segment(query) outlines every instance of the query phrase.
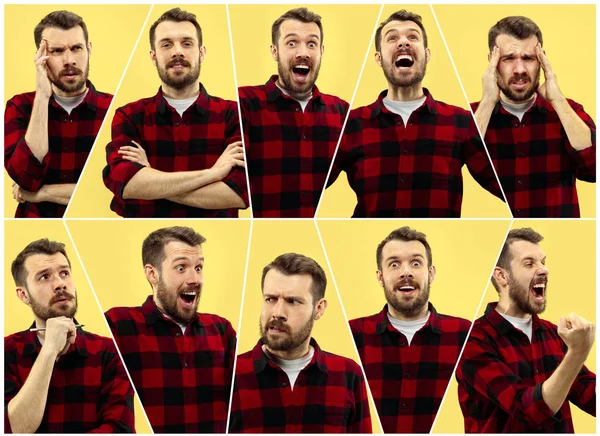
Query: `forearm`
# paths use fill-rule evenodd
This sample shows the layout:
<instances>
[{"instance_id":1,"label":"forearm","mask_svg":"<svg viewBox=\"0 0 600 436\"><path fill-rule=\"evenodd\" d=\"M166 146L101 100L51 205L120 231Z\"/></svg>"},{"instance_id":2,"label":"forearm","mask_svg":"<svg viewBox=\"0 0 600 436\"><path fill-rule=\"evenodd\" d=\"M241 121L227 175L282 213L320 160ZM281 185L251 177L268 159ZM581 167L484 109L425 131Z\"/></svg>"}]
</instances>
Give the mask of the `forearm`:
<instances>
[{"instance_id":1,"label":"forearm","mask_svg":"<svg viewBox=\"0 0 600 436\"><path fill-rule=\"evenodd\" d=\"M475 120L480 132L482 138L485 136L491 117L493 111L496 104L495 101L482 100L479 105L474 115Z\"/></svg>"},{"instance_id":2,"label":"forearm","mask_svg":"<svg viewBox=\"0 0 600 436\"><path fill-rule=\"evenodd\" d=\"M565 97L551 103L557 113L568 138L569 142L574 149L579 151L587 148L592 145L591 134L591 130L581 118L577 114L569 104Z\"/></svg>"},{"instance_id":3,"label":"forearm","mask_svg":"<svg viewBox=\"0 0 600 436\"><path fill-rule=\"evenodd\" d=\"M552 411L553 413L557 412L565 401L573 383L584 364L586 356L578 355L568 350L564 359L549 379L544 382L542 386L542 394L544 401Z\"/></svg>"},{"instance_id":4,"label":"forearm","mask_svg":"<svg viewBox=\"0 0 600 436\"><path fill-rule=\"evenodd\" d=\"M32 433L36 432L42 420L45 409L50 381L57 355L46 351L43 348L36 360L27 379L17 395L8 403L8 416L13 433Z\"/></svg>"},{"instance_id":5,"label":"forearm","mask_svg":"<svg viewBox=\"0 0 600 436\"><path fill-rule=\"evenodd\" d=\"M69 202L75 188L76 184L51 184L49 185L43 185L41 189L35 193L35 203L44 202L50 202L57 203L63 205L67 205Z\"/></svg>"},{"instance_id":6,"label":"forearm","mask_svg":"<svg viewBox=\"0 0 600 436\"><path fill-rule=\"evenodd\" d=\"M246 208L245 204L241 197L236 192L223 182L218 182L175 196L167 198L174 202L188 206L205 209Z\"/></svg>"},{"instance_id":7,"label":"forearm","mask_svg":"<svg viewBox=\"0 0 600 436\"><path fill-rule=\"evenodd\" d=\"M150 200L167 199L181 195L218 181L218 179L210 169L206 170L174 172L170 173L161 171L151 168L145 167L140 170L132 177L123 190L123 199L130 199Z\"/></svg>"},{"instance_id":8,"label":"forearm","mask_svg":"<svg viewBox=\"0 0 600 436\"><path fill-rule=\"evenodd\" d=\"M48 152L49 147L48 136L48 99L40 96L36 94L33 105L31 116L25 136L25 141L33 154L41 163Z\"/></svg>"}]
</instances>

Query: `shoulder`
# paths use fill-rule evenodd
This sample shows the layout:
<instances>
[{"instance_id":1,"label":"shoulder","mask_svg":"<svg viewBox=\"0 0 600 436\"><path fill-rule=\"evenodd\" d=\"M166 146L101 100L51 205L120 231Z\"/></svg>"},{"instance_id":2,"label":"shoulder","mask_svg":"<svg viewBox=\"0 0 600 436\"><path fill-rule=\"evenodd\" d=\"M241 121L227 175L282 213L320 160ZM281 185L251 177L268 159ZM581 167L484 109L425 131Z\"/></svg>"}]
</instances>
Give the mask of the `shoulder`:
<instances>
[{"instance_id":1,"label":"shoulder","mask_svg":"<svg viewBox=\"0 0 600 436\"><path fill-rule=\"evenodd\" d=\"M26 338L27 331L23 331L14 333L4 338L4 347L5 353L8 352L21 351L27 341Z\"/></svg>"},{"instance_id":2,"label":"shoulder","mask_svg":"<svg viewBox=\"0 0 600 436\"><path fill-rule=\"evenodd\" d=\"M99 352L107 352L116 353L116 349L113 340L110 338L85 331L80 333L85 340L86 346L89 352L91 352L95 354Z\"/></svg>"},{"instance_id":3,"label":"shoulder","mask_svg":"<svg viewBox=\"0 0 600 436\"><path fill-rule=\"evenodd\" d=\"M463 108L440 101L434 99L436 109L439 115L453 116L460 117L465 117L472 118L471 112Z\"/></svg>"},{"instance_id":4,"label":"shoulder","mask_svg":"<svg viewBox=\"0 0 600 436\"><path fill-rule=\"evenodd\" d=\"M438 314L440 322L442 332L468 332L471 326L471 322L469 320L449 315L442 314Z\"/></svg>"},{"instance_id":5,"label":"shoulder","mask_svg":"<svg viewBox=\"0 0 600 436\"><path fill-rule=\"evenodd\" d=\"M138 306L139 307L114 307L108 310L105 314L106 318L115 323L121 321L133 321L140 322L145 318L142 312L142 308Z\"/></svg>"},{"instance_id":6,"label":"shoulder","mask_svg":"<svg viewBox=\"0 0 600 436\"><path fill-rule=\"evenodd\" d=\"M206 329L216 329L222 336L228 332L234 330L230 321L218 315L212 314L203 313L199 313L199 319Z\"/></svg>"},{"instance_id":7,"label":"shoulder","mask_svg":"<svg viewBox=\"0 0 600 436\"><path fill-rule=\"evenodd\" d=\"M327 106L328 105L334 105L338 106L346 111L347 111L349 107L349 103L342 99L336 96L328 94L322 93L321 92L321 97Z\"/></svg>"},{"instance_id":8,"label":"shoulder","mask_svg":"<svg viewBox=\"0 0 600 436\"><path fill-rule=\"evenodd\" d=\"M127 104L118 108L116 112L121 112L129 115L136 114L141 112L145 112L147 108L155 105L156 95L151 97L147 97Z\"/></svg>"},{"instance_id":9,"label":"shoulder","mask_svg":"<svg viewBox=\"0 0 600 436\"><path fill-rule=\"evenodd\" d=\"M242 99L265 98L266 94L266 85L257 85L253 86L243 86L238 88L239 98Z\"/></svg>"},{"instance_id":10,"label":"shoulder","mask_svg":"<svg viewBox=\"0 0 600 436\"><path fill-rule=\"evenodd\" d=\"M352 359L332 353L326 351L320 350L323 354L328 371L332 371L349 373L362 378L362 372L360 366Z\"/></svg>"},{"instance_id":11,"label":"shoulder","mask_svg":"<svg viewBox=\"0 0 600 436\"><path fill-rule=\"evenodd\" d=\"M35 91L32 92L29 92L15 95L7 101L7 107L12 106L24 107L25 108L29 107L30 112L35 96Z\"/></svg>"},{"instance_id":12,"label":"shoulder","mask_svg":"<svg viewBox=\"0 0 600 436\"><path fill-rule=\"evenodd\" d=\"M375 333L375 329L377 325L379 314L374 314L374 315L353 319L349 321L350 326L353 333Z\"/></svg>"},{"instance_id":13,"label":"shoulder","mask_svg":"<svg viewBox=\"0 0 600 436\"><path fill-rule=\"evenodd\" d=\"M236 371L236 376L238 376L254 372L254 364L252 355L254 350L250 350L237 356Z\"/></svg>"}]
</instances>

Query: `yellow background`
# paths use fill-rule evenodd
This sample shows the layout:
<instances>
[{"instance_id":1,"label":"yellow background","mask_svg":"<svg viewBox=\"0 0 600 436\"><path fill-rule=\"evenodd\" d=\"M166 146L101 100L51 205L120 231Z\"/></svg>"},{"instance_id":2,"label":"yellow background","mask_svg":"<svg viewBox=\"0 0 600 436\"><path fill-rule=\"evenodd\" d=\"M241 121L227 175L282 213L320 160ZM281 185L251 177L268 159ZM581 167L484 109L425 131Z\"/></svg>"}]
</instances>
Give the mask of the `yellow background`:
<instances>
[{"instance_id":1,"label":"yellow background","mask_svg":"<svg viewBox=\"0 0 600 436\"><path fill-rule=\"evenodd\" d=\"M471 102L479 101L481 97L481 78L488 65L487 56L489 52L487 41L488 31L495 23L506 16L521 15L528 17L536 23L542 31L544 48L552 68L556 75L563 95L583 105L586 112L595 120L596 113L596 5L539 5L505 5L435 5L434 9L466 92ZM596 217L596 194L595 184L577 181L581 217ZM545 81L541 72L540 83Z\"/></svg>"},{"instance_id":2,"label":"yellow background","mask_svg":"<svg viewBox=\"0 0 600 436\"><path fill-rule=\"evenodd\" d=\"M345 318L336 291L314 223L308 220L298 221L262 221L258 220L253 223L251 251L248 264L247 283L239 338L238 355L253 349L260 337L258 328L262 305L261 278L263 268L281 254L291 252L303 254L315 260L325 271L328 283L325 297L329 303L322 318L315 322L312 336L323 350L350 358L356 362L360 362ZM370 401L373 430L376 434L381 432L373 403Z\"/></svg>"},{"instance_id":3,"label":"yellow background","mask_svg":"<svg viewBox=\"0 0 600 436\"><path fill-rule=\"evenodd\" d=\"M407 10L421 15L428 38L428 46L431 52L431 57L423 84L431 93L434 99L463 108L468 110L468 104L461 89L460 85L449 58L429 5L407 5ZM478 185L472 177L465 166L462 171L464 184L462 209L462 217L505 217L510 218L510 212L505 203L498 199ZM351 217L356 203L356 196L348 184L346 174L342 173L333 185L324 192L317 217ZM387 88L387 83L382 70L375 62L375 52L374 41L370 41L370 47L365 66L352 106L354 108L371 104L376 100L381 92ZM386 5L383 10L379 22L383 22L394 12L405 7L400 5Z\"/></svg>"},{"instance_id":4,"label":"yellow background","mask_svg":"<svg viewBox=\"0 0 600 436\"><path fill-rule=\"evenodd\" d=\"M539 244L547 255L546 264L550 271L548 285L547 309L540 317L556 324L561 316L566 316L573 311L584 318L595 323L596 317L596 278L594 273L596 269L595 221L538 221L516 220L511 228L531 227L546 238ZM433 433L464 433L464 422L458 401L456 378L453 377L433 429ZM592 434L596 433L596 420L571 404L571 409L576 432ZM486 292L485 299L476 317L482 317L488 302L498 301L498 294L490 283ZM596 346L594 345L585 364L592 372L596 373Z\"/></svg>"},{"instance_id":5,"label":"yellow background","mask_svg":"<svg viewBox=\"0 0 600 436\"><path fill-rule=\"evenodd\" d=\"M6 336L29 328L34 319L31 309L20 301L16 295L15 286L10 270L11 264L18 254L31 242L42 238L46 238L64 243L72 266L72 276L77 287L78 307L77 320L85 325L85 330L106 337L112 337L103 315L97 304L95 297L84 274L83 270L63 223L58 220L37 220L33 221L5 221L4 226L5 241L4 246L5 265L4 270L4 332ZM138 398L135 396L135 425L137 433L152 433Z\"/></svg>"},{"instance_id":6,"label":"yellow background","mask_svg":"<svg viewBox=\"0 0 600 436\"><path fill-rule=\"evenodd\" d=\"M149 10L150 5L5 5L4 10L5 53L4 90L5 103L16 94L34 91L36 86L34 58L37 49L34 42L33 33L35 27L45 15L53 11L65 9L80 15L86 24L92 48L89 78L98 91L114 94L135 42ZM4 170L4 217L14 217L17 203L12 196L12 180ZM96 178L101 181L100 173L96 173Z\"/></svg>"},{"instance_id":7,"label":"yellow background","mask_svg":"<svg viewBox=\"0 0 600 436\"><path fill-rule=\"evenodd\" d=\"M106 165L105 147L111 141L111 124L116 109L130 103L156 94L160 86L158 74L150 59L149 30L151 26L162 14L176 5L155 5L135 51L130 64L106 121L98 136L98 140L83 174L70 206L67 217L118 217L109 207L113 195L105 186L102 180L102 170ZM207 51L205 59L201 66L200 79L209 94L231 100L237 100L230 42L225 5L182 5L182 9L195 14L202 29L203 43ZM240 212L241 217L250 217L249 209ZM143 22L135 29L139 33Z\"/></svg>"}]
</instances>

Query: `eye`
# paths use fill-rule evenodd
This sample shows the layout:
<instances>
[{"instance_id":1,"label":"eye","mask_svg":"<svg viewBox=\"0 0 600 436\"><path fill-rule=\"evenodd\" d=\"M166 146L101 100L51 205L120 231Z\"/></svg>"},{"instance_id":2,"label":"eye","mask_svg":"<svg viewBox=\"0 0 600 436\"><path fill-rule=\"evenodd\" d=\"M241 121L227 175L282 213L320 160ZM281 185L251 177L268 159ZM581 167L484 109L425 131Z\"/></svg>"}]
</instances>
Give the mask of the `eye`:
<instances>
[{"instance_id":1,"label":"eye","mask_svg":"<svg viewBox=\"0 0 600 436\"><path fill-rule=\"evenodd\" d=\"M199 266L196 266L195 270L198 272L202 272L203 268L203 266L201 265L197 265Z\"/></svg>"},{"instance_id":2,"label":"eye","mask_svg":"<svg viewBox=\"0 0 600 436\"><path fill-rule=\"evenodd\" d=\"M288 41L287 44L288 47L295 47L296 45L296 41Z\"/></svg>"},{"instance_id":3,"label":"eye","mask_svg":"<svg viewBox=\"0 0 600 436\"><path fill-rule=\"evenodd\" d=\"M392 262L390 265L390 267L395 268L399 267L400 265L400 263L398 262Z\"/></svg>"},{"instance_id":4,"label":"eye","mask_svg":"<svg viewBox=\"0 0 600 436\"><path fill-rule=\"evenodd\" d=\"M417 260L413 260L411 263L411 265L417 267L415 266L419 266L421 265L421 261Z\"/></svg>"},{"instance_id":5,"label":"eye","mask_svg":"<svg viewBox=\"0 0 600 436\"><path fill-rule=\"evenodd\" d=\"M39 279L40 281L44 281L48 279L49 278L49 274L44 274L40 276Z\"/></svg>"},{"instance_id":6,"label":"eye","mask_svg":"<svg viewBox=\"0 0 600 436\"><path fill-rule=\"evenodd\" d=\"M265 302L270 303L276 302L274 301L277 300L273 297L266 297L265 300Z\"/></svg>"},{"instance_id":7,"label":"eye","mask_svg":"<svg viewBox=\"0 0 600 436\"><path fill-rule=\"evenodd\" d=\"M412 34L408 36L408 39L411 40L418 40L418 36L416 34Z\"/></svg>"},{"instance_id":8,"label":"eye","mask_svg":"<svg viewBox=\"0 0 600 436\"><path fill-rule=\"evenodd\" d=\"M70 276L70 271L66 270L62 270L64 271L61 271L60 275L62 276L60 277L66 277Z\"/></svg>"},{"instance_id":9,"label":"eye","mask_svg":"<svg viewBox=\"0 0 600 436\"><path fill-rule=\"evenodd\" d=\"M397 36L393 35L394 36L389 36L387 40L389 42L393 42L397 40L398 38Z\"/></svg>"},{"instance_id":10,"label":"eye","mask_svg":"<svg viewBox=\"0 0 600 436\"><path fill-rule=\"evenodd\" d=\"M160 46L163 48L169 48L173 45L170 43L164 43Z\"/></svg>"},{"instance_id":11,"label":"eye","mask_svg":"<svg viewBox=\"0 0 600 436\"><path fill-rule=\"evenodd\" d=\"M175 267L176 271L181 272L183 272L185 270L185 266L183 265L178 265Z\"/></svg>"},{"instance_id":12,"label":"eye","mask_svg":"<svg viewBox=\"0 0 600 436\"><path fill-rule=\"evenodd\" d=\"M317 46L318 45L314 42L309 42L308 45L309 48L316 48Z\"/></svg>"},{"instance_id":13,"label":"eye","mask_svg":"<svg viewBox=\"0 0 600 436\"><path fill-rule=\"evenodd\" d=\"M82 47L80 46L74 46L73 48L72 46L72 51L77 51L82 50Z\"/></svg>"},{"instance_id":14,"label":"eye","mask_svg":"<svg viewBox=\"0 0 600 436\"><path fill-rule=\"evenodd\" d=\"M193 45L192 42L188 41L184 42L183 45L187 47L191 47Z\"/></svg>"}]
</instances>

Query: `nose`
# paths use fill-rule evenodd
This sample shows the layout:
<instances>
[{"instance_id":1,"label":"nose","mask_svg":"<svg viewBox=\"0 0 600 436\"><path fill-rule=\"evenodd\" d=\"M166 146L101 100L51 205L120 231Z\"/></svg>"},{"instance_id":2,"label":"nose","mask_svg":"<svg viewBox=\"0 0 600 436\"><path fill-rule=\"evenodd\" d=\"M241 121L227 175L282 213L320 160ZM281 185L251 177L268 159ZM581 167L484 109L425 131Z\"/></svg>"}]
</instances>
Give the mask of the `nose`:
<instances>
[{"instance_id":1,"label":"nose","mask_svg":"<svg viewBox=\"0 0 600 436\"><path fill-rule=\"evenodd\" d=\"M296 57L299 58L308 58L310 57L310 53L306 44L298 44L296 53Z\"/></svg>"},{"instance_id":2,"label":"nose","mask_svg":"<svg viewBox=\"0 0 600 436\"><path fill-rule=\"evenodd\" d=\"M285 302L281 297L273 307L272 310L271 317L275 319L287 320L287 312L285 306Z\"/></svg>"},{"instance_id":3,"label":"nose","mask_svg":"<svg viewBox=\"0 0 600 436\"><path fill-rule=\"evenodd\" d=\"M63 55L63 62L65 66L71 66L76 64L76 61L71 50L68 48L64 50Z\"/></svg>"},{"instance_id":4,"label":"nose","mask_svg":"<svg viewBox=\"0 0 600 436\"><path fill-rule=\"evenodd\" d=\"M526 72L528 70L526 70L524 61L520 58L517 58L514 64L514 72L518 74L521 74Z\"/></svg>"},{"instance_id":5,"label":"nose","mask_svg":"<svg viewBox=\"0 0 600 436\"><path fill-rule=\"evenodd\" d=\"M59 292L67 289L66 283L64 279L60 274L56 274L54 277L54 281L53 286L55 292Z\"/></svg>"},{"instance_id":6,"label":"nose","mask_svg":"<svg viewBox=\"0 0 600 436\"><path fill-rule=\"evenodd\" d=\"M172 58L182 57L184 57L184 53L183 48L180 43L176 43L173 46Z\"/></svg>"},{"instance_id":7,"label":"nose","mask_svg":"<svg viewBox=\"0 0 600 436\"><path fill-rule=\"evenodd\" d=\"M398 39L398 47L401 48L409 48L410 46L410 42L406 36L400 36Z\"/></svg>"},{"instance_id":8,"label":"nose","mask_svg":"<svg viewBox=\"0 0 600 436\"><path fill-rule=\"evenodd\" d=\"M190 269L190 272L186 278L186 285L189 286L193 286L202 285L203 281L203 275L202 270Z\"/></svg>"},{"instance_id":9,"label":"nose","mask_svg":"<svg viewBox=\"0 0 600 436\"><path fill-rule=\"evenodd\" d=\"M539 267L537 272L535 273L539 276L543 276L547 277L549 274L549 270L546 266L546 265L541 264Z\"/></svg>"},{"instance_id":10,"label":"nose","mask_svg":"<svg viewBox=\"0 0 600 436\"><path fill-rule=\"evenodd\" d=\"M400 270L400 277L401 279L410 278L408 277L413 278L414 276L411 268L410 267L409 263L405 263L401 265Z\"/></svg>"}]
</instances>

